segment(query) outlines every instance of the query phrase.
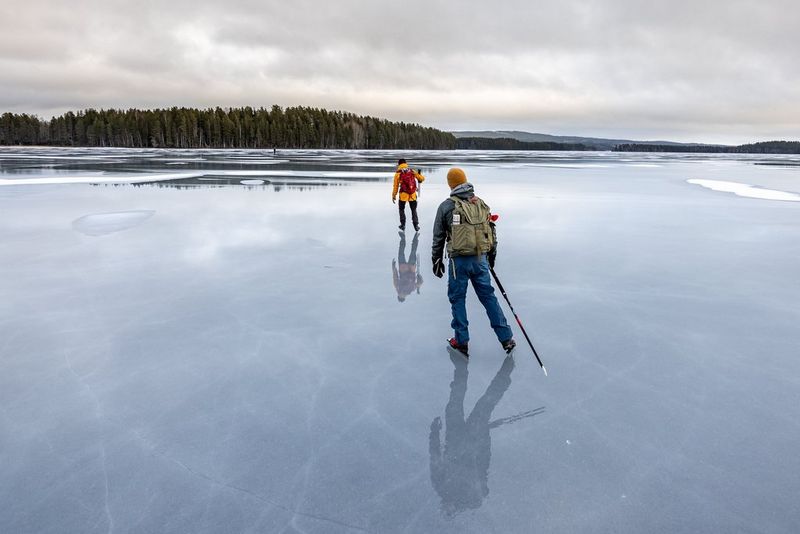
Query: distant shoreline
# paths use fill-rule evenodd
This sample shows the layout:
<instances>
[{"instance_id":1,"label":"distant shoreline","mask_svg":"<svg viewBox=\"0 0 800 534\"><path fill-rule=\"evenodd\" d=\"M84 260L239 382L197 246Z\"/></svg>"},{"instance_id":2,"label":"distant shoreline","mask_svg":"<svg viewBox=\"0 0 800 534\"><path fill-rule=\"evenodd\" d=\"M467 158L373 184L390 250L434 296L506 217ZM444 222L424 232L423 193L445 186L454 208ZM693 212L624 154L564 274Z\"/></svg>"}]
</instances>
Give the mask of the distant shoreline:
<instances>
[{"instance_id":1,"label":"distant shoreline","mask_svg":"<svg viewBox=\"0 0 800 534\"><path fill-rule=\"evenodd\" d=\"M687 153L800 154L800 141L768 141L735 146L661 141L637 141L502 131L448 132L420 125L316 108L271 106L271 108L189 108L106 110L89 109L65 113L45 121L36 115L4 113L0 117L0 146L31 146L76 148L253 149L272 151L283 149L423 150L593 151Z\"/></svg>"},{"instance_id":2,"label":"distant shoreline","mask_svg":"<svg viewBox=\"0 0 800 534\"><path fill-rule=\"evenodd\" d=\"M734 151L710 151L694 150L690 151L672 150L619 150L588 148L584 149L550 149L546 148L532 149L495 149L483 148L479 149L467 148L432 149L423 148L419 149L403 149L385 148L381 149L343 148L285 147L276 150L279 157L282 151L328 151L395 152L399 153L416 151L421 152L431 151L440 152L569 152L602 153L606 154L615 153L663 154L730 155L777 155L800 155L800 152L750 152L738 150ZM83 149L118 150L170 150L193 151L227 151L244 150L265 152L270 155L274 154L272 148L204 147L183 148L169 147L128 147L106 146L94 146L34 145L0 145L0 151L8 149L60 149L64 150ZM767 166L772 163L762 163Z\"/></svg>"}]
</instances>

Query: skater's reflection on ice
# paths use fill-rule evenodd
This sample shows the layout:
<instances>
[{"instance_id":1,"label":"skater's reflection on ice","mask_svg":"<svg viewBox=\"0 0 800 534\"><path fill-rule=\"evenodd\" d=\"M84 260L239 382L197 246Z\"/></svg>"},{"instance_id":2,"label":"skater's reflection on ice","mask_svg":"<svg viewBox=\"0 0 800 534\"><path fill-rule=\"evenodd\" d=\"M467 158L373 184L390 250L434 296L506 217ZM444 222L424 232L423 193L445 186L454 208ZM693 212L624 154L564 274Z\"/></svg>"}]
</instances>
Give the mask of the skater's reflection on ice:
<instances>
[{"instance_id":1,"label":"skater's reflection on ice","mask_svg":"<svg viewBox=\"0 0 800 534\"><path fill-rule=\"evenodd\" d=\"M467 388L468 367L466 359L451 352L450 357L454 367L454 375L450 387L450 398L445 410L445 435L443 448L441 441L442 422L440 417L436 417L431 424L429 438L430 468L432 485L441 498L442 512L449 517L466 510L479 508L489 492L488 477L491 455L491 429L542 413L545 407L521 413L511 417L490 421L493 411L511 384L511 374L516 364L511 356L506 357L501 367L483 395L477 402L471 413L466 418L463 404Z\"/></svg>"},{"instance_id":2,"label":"skater's reflection on ice","mask_svg":"<svg viewBox=\"0 0 800 534\"><path fill-rule=\"evenodd\" d=\"M410 253L407 258L405 254L406 244L405 232L399 232L400 238L397 260L393 259L392 262L393 284L397 293L397 298L399 302L404 302L407 296L415 291L419 294L423 279L419 271L419 257L417 253L417 249L419 238L419 233L415 233L412 241Z\"/></svg>"}]
</instances>

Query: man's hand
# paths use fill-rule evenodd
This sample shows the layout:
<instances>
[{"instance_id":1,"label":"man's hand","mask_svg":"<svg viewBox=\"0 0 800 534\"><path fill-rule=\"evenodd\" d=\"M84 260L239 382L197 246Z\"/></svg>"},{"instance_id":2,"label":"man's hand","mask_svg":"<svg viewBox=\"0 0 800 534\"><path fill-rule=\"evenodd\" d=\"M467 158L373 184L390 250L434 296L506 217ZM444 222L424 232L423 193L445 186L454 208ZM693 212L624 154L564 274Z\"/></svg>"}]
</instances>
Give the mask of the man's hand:
<instances>
[{"instance_id":1,"label":"man's hand","mask_svg":"<svg viewBox=\"0 0 800 534\"><path fill-rule=\"evenodd\" d=\"M488 253L487 257L490 268L494 269L496 258L496 250Z\"/></svg>"},{"instance_id":2,"label":"man's hand","mask_svg":"<svg viewBox=\"0 0 800 534\"><path fill-rule=\"evenodd\" d=\"M396 197L392 197L392 203L395 204L396 202Z\"/></svg>"},{"instance_id":3,"label":"man's hand","mask_svg":"<svg viewBox=\"0 0 800 534\"><path fill-rule=\"evenodd\" d=\"M432 257L433 267L433 271L434 275L438 278L442 278L445 271L445 268L441 257Z\"/></svg>"}]
</instances>

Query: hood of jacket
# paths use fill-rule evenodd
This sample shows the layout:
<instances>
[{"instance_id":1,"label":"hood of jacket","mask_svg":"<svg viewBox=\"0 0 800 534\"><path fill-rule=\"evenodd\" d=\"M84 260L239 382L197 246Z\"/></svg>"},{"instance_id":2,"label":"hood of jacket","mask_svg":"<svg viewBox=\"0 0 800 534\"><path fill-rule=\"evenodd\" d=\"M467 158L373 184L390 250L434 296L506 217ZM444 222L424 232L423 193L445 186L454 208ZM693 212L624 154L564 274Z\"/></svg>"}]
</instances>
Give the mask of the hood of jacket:
<instances>
[{"instance_id":1,"label":"hood of jacket","mask_svg":"<svg viewBox=\"0 0 800 534\"><path fill-rule=\"evenodd\" d=\"M455 196L463 200L467 200L474 196L474 190L473 185L467 182L457 186L450 191L450 196Z\"/></svg>"}]
</instances>

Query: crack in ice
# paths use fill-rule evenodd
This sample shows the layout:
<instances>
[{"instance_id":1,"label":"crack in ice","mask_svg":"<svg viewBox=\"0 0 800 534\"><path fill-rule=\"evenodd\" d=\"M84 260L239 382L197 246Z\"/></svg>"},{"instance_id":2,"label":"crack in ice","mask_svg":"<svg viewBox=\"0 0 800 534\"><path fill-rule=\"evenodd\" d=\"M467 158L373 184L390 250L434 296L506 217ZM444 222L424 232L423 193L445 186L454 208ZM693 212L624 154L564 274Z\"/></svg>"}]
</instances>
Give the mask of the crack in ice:
<instances>
[{"instance_id":1,"label":"crack in ice","mask_svg":"<svg viewBox=\"0 0 800 534\"><path fill-rule=\"evenodd\" d=\"M195 477L202 479L211 483L249 496L259 501L292 514L292 518L299 516L333 524L363 532L372 532L363 527L335 519L311 513L294 510L288 506L272 500L249 489L226 482L217 479L200 471L196 470L177 459L169 456L158 451L153 443L144 437L137 430L132 430L132 432L149 451L152 455L157 456L178 466Z\"/></svg>"},{"instance_id":2,"label":"crack in ice","mask_svg":"<svg viewBox=\"0 0 800 534\"><path fill-rule=\"evenodd\" d=\"M264 503L284 510L293 514L293 516L301 516L321 521L364 532L370 532L369 530L359 526L347 523L343 521L314 514L293 510L287 506L281 504L265 497L246 488L218 480L204 473L195 470L185 464L179 460L161 455L164 458L174 463L193 475L208 481L212 483L250 496Z\"/></svg>"},{"instance_id":3,"label":"crack in ice","mask_svg":"<svg viewBox=\"0 0 800 534\"><path fill-rule=\"evenodd\" d=\"M99 444L104 485L104 509L108 524L108 533L111 534L114 530L114 522L109 503L110 491L107 463L107 456L101 425L104 418L102 407L97 396L89 385L84 379L74 368L66 352L63 355L67 367L69 371L81 385L93 401L95 414L97 419L100 438Z\"/></svg>"}]
</instances>

